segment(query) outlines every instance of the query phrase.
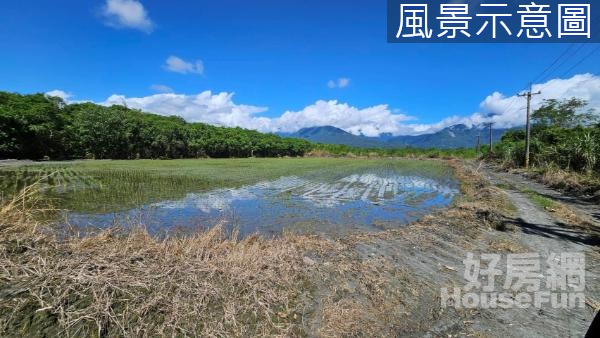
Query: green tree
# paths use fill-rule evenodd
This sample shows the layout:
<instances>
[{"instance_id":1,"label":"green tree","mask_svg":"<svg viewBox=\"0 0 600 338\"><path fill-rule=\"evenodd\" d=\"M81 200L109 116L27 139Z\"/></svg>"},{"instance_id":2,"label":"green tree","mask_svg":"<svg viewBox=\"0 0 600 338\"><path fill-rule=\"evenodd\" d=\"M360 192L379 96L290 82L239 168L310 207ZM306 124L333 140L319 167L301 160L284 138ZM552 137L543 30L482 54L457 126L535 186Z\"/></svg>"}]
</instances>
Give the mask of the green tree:
<instances>
[{"instance_id":1,"label":"green tree","mask_svg":"<svg viewBox=\"0 0 600 338\"><path fill-rule=\"evenodd\" d=\"M287 156L302 156L314 146L309 142L296 139L285 139L276 135L238 128L217 127L201 123L188 123L180 117L155 115L117 105L107 107L91 103L67 104L59 98L49 97L42 94L24 95L0 92L0 158L39 159L47 157L58 159L83 158L110 159L212 157Z\"/></svg>"},{"instance_id":2,"label":"green tree","mask_svg":"<svg viewBox=\"0 0 600 338\"><path fill-rule=\"evenodd\" d=\"M535 110L532 115L532 120L534 124L546 127L552 126L560 128L572 128L581 125L589 125L599 120L598 117L593 109L584 110L587 105L587 101L576 98L562 100L552 99L545 100L541 107Z\"/></svg>"}]
</instances>

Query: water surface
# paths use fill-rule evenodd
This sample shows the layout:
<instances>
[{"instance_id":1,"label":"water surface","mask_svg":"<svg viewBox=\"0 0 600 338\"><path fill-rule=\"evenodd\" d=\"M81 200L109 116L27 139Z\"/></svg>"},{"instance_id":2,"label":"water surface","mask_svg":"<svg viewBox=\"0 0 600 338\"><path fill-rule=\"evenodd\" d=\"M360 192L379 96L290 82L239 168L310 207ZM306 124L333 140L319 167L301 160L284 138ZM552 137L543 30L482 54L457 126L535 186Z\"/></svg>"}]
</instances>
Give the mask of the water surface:
<instances>
[{"instance_id":1,"label":"water surface","mask_svg":"<svg viewBox=\"0 0 600 338\"><path fill-rule=\"evenodd\" d=\"M102 227L114 224L130 223L141 224L153 232L193 230L221 223L230 229L237 228L242 236L256 232L268 235L274 235L286 231L306 233L323 233L336 234L354 230L366 230L375 231L404 225L440 208L448 206L458 192L456 182L450 179L437 180L433 178L413 175L402 175L401 170L371 170L356 173L331 180L321 180L317 177L284 176L278 179L235 188L221 188L203 192L188 192L183 199L161 201L118 212L96 214L68 212L65 219L72 225L83 227Z\"/></svg>"},{"instance_id":2,"label":"water surface","mask_svg":"<svg viewBox=\"0 0 600 338\"><path fill-rule=\"evenodd\" d=\"M62 224L68 223L78 228L95 229L118 225L124 226L141 225L156 234L190 232L222 224L228 229L239 229L242 236L256 232L267 235L276 235L284 231L307 233L341 234L354 230L377 231L401 226L449 205L458 193L458 186L451 169L440 162L432 161L305 158L301 159L244 159L149 161L93 161L84 163L28 166L0 169L0 192L6 196L35 181L42 181L44 195L63 211L55 221Z\"/></svg>"}]
</instances>

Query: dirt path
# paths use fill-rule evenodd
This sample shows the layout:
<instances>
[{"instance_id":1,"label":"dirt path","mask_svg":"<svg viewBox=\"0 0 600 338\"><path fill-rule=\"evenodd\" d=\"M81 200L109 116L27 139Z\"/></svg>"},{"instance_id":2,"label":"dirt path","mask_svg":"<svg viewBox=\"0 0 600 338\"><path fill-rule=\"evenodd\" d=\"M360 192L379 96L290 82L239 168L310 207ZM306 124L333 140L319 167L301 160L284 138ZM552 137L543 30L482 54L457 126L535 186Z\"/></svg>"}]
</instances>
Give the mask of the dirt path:
<instances>
[{"instance_id":1,"label":"dirt path","mask_svg":"<svg viewBox=\"0 0 600 338\"><path fill-rule=\"evenodd\" d=\"M493 184L502 188L507 194L518 210L518 221L525 233L536 233L557 239L567 239L578 244L598 245L597 238L573 229L567 224L558 220L545 210L534 204L523 191L531 191L556 202L561 203L594 225L592 233L598 234L600 227L600 206L585 199L565 195L560 192L528 179L524 176L498 170L489 166L482 166L480 169L483 175Z\"/></svg>"},{"instance_id":2,"label":"dirt path","mask_svg":"<svg viewBox=\"0 0 600 338\"><path fill-rule=\"evenodd\" d=\"M565 204L574 210L586 215L600 227L600 205L589 198L585 198L566 195L561 192L534 181L520 174L513 173L502 171L488 165L485 165L480 168L486 176L495 184L508 184L521 191L526 190L531 190L543 196Z\"/></svg>"},{"instance_id":3,"label":"dirt path","mask_svg":"<svg viewBox=\"0 0 600 338\"><path fill-rule=\"evenodd\" d=\"M492 184L502 187L517 210L514 222L520 232L520 242L524 244L529 248L540 253L542 257L548 257L551 253L574 252L584 252L586 256L586 298L597 301L600 294L598 282L598 267L593 263L597 261L598 251L597 240L591 238L590 234L579 231L555 218L549 213L537 205L522 191L531 190L541 195L567 205L573 210L587 216L598 225L599 208L591 203L574 197L569 197L535 182L530 181L519 175L497 171L489 167L483 167L483 174L489 179ZM568 333L570 337L583 334L582 325L591 322L594 311L589 307L585 309L559 310L550 308L540 311L540 318L553 319L553 326L560 332ZM536 320L538 325L544 321ZM593 259L588 259L591 255Z\"/></svg>"}]
</instances>

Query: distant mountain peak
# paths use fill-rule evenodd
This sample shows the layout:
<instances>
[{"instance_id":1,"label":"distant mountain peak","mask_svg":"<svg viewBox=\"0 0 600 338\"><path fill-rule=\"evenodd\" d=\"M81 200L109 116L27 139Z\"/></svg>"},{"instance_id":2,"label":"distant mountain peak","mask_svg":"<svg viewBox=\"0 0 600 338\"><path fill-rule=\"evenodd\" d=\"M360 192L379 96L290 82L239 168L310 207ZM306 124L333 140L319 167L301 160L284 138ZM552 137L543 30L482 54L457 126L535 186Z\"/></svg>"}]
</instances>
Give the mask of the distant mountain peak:
<instances>
[{"instance_id":1,"label":"distant mountain peak","mask_svg":"<svg viewBox=\"0 0 600 338\"><path fill-rule=\"evenodd\" d=\"M434 133L410 136L408 135L394 136L389 133L384 133L377 137L369 137L362 135L355 135L344 130L330 125L303 128L294 133L280 134L281 136L301 138L318 143L341 144L351 146L369 148L393 148L404 147L427 148L451 148L474 147L477 141L477 137L481 132L485 125L476 125L468 126L464 124L457 124L445 128L439 131ZM509 129L495 129L493 136L495 143Z\"/></svg>"},{"instance_id":2,"label":"distant mountain peak","mask_svg":"<svg viewBox=\"0 0 600 338\"><path fill-rule=\"evenodd\" d=\"M294 133L292 134L301 135L310 135L327 133L338 134L351 134L339 128L333 126L327 125L326 126L322 126L306 127L301 129Z\"/></svg>"},{"instance_id":3,"label":"distant mountain peak","mask_svg":"<svg viewBox=\"0 0 600 338\"><path fill-rule=\"evenodd\" d=\"M446 128L447 129L451 131L462 131L470 129L467 125L463 124L455 124L457 125L453 125Z\"/></svg>"}]
</instances>

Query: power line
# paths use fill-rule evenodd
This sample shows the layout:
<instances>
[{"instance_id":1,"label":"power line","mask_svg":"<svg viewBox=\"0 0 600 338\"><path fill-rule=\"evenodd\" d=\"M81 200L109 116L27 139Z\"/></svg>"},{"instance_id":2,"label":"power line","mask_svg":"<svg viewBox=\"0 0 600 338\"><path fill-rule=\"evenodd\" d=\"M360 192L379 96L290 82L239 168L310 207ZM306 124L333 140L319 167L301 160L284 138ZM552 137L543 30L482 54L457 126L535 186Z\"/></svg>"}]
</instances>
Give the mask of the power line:
<instances>
[{"instance_id":1,"label":"power line","mask_svg":"<svg viewBox=\"0 0 600 338\"><path fill-rule=\"evenodd\" d=\"M507 108L504 109L507 111L508 111L514 106L517 101L516 96L512 96L512 98L510 104Z\"/></svg>"},{"instance_id":2,"label":"power line","mask_svg":"<svg viewBox=\"0 0 600 338\"><path fill-rule=\"evenodd\" d=\"M562 60L552 71L547 74L541 79L540 79L542 82L547 80L551 78L556 72L560 70L562 66L566 64L586 46L586 44L582 44L578 46L578 47L575 51L571 53ZM539 79L534 79L532 82L534 83ZM573 46L575 45L574 43Z\"/></svg>"},{"instance_id":3,"label":"power line","mask_svg":"<svg viewBox=\"0 0 600 338\"><path fill-rule=\"evenodd\" d=\"M493 135L492 128L494 123L492 122L490 122L489 125L489 155L490 159L492 157L493 149Z\"/></svg>"},{"instance_id":4,"label":"power line","mask_svg":"<svg viewBox=\"0 0 600 338\"><path fill-rule=\"evenodd\" d=\"M568 70L564 72L558 77L563 78L566 76L577 67L580 65L589 58L596 52L600 49L600 46L596 46L596 48L595 48L572 65ZM543 90L547 88L550 84L551 83L547 83L541 87L540 90Z\"/></svg>"},{"instance_id":5,"label":"power line","mask_svg":"<svg viewBox=\"0 0 600 338\"><path fill-rule=\"evenodd\" d=\"M555 59L549 66L545 69L536 77L531 81L535 83L535 82L543 77L546 72L550 70L553 66L557 64L557 62L571 50L576 44L574 43L572 43L556 58Z\"/></svg>"},{"instance_id":6,"label":"power line","mask_svg":"<svg viewBox=\"0 0 600 338\"><path fill-rule=\"evenodd\" d=\"M590 57L596 52L600 49L600 45L595 48L589 53L581 59L570 68L564 73L560 76L563 77L565 76L585 61Z\"/></svg>"},{"instance_id":7,"label":"power line","mask_svg":"<svg viewBox=\"0 0 600 338\"><path fill-rule=\"evenodd\" d=\"M574 48L577 44L572 42L563 52L554 59L552 63L548 66L537 76L532 79L529 83L535 83L539 81L543 82L549 78L555 73L564 65L574 56L578 54L587 44L583 43L579 45L579 46L574 52L570 53ZM600 12L591 20L592 23L597 22L600 18ZM600 25L591 33L593 35L600 34ZM562 74L566 74L570 72L570 71L577 66L573 66L567 71ZM591 55L586 55L583 59L588 59ZM584 61L580 61L576 63L579 64ZM593 52L589 54L593 54ZM525 90L526 86L523 90Z\"/></svg>"},{"instance_id":8,"label":"power line","mask_svg":"<svg viewBox=\"0 0 600 338\"><path fill-rule=\"evenodd\" d=\"M585 43L580 44L574 51L574 49L577 45L576 43L572 43L564 50L540 73L531 81L529 85L524 86L521 91L526 90L529 86L529 92L530 96L536 95L538 93L532 93L532 84L538 81L544 82L548 80L556 73L585 47ZM559 77L564 77L593 55L597 51L600 49L599 45L589 53L580 59ZM508 105L504 110L509 112L517 102L519 96L526 96L524 95L518 94L512 97ZM527 124L529 124L529 117L531 106L531 97L528 98L527 117ZM600 19L600 14L599 12L591 22ZM600 27L599 27L591 34L600 34ZM540 88L539 93L549 85L549 83L547 83Z\"/></svg>"}]
</instances>

